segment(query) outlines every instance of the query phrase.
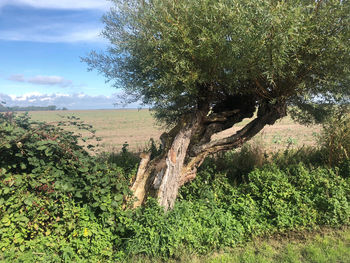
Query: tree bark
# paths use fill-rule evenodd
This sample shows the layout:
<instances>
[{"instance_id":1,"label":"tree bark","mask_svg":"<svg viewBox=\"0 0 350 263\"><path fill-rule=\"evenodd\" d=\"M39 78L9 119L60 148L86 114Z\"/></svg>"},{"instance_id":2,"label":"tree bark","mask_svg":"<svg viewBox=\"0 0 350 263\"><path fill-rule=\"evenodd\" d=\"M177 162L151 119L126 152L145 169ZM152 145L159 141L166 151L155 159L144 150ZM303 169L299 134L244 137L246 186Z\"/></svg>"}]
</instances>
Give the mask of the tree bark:
<instances>
[{"instance_id":1,"label":"tree bark","mask_svg":"<svg viewBox=\"0 0 350 263\"><path fill-rule=\"evenodd\" d=\"M236 109L232 109L232 105L215 112L209 112L199 111L185 118L174 128L168 133L163 134L161 137L163 144L163 150L162 154L150 161L150 154L142 154L140 163L135 181L131 188L137 200L134 203L134 207L140 206L149 196L157 198L160 204L165 210L172 209L175 203L179 188L184 184L194 179L196 176L197 169L208 155L232 149L239 147L254 136L268 124L270 125L274 124L276 120L286 115L286 108L285 103L281 102L272 104L268 102L260 102L258 105L242 106ZM229 137L212 140L212 136L230 127L248 117L252 117L257 107L257 116L242 129Z\"/></svg>"},{"instance_id":2,"label":"tree bark","mask_svg":"<svg viewBox=\"0 0 350 263\"><path fill-rule=\"evenodd\" d=\"M188 172L188 168L184 167L185 159L187 155L187 151L191 141L194 132L197 128L200 119L196 115L188 121L184 120L169 133L163 135L163 141L164 149L162 154L153 160L150 160L150 154L141 154L141 160L134 184L131 189L137 199L134 203L134 207L140 206L145 201L148 196L156 197L161 205L167 210L173 208L178 192L179 187L184 183L185 183L184 176L189 177ZM165 139L164 137L169 137Z\"/></svg>"}]
</instances>

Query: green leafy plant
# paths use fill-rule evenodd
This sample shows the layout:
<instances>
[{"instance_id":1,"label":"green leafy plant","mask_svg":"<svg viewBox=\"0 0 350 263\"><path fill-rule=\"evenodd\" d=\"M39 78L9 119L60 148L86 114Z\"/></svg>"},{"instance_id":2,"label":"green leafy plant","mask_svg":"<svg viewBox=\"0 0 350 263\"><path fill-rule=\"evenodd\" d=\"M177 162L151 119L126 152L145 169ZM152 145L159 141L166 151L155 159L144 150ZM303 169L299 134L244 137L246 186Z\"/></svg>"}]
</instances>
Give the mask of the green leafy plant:
<instances>
[{"instance_id":1,"label":"green leafy plant","mask_svg":"<svg viewBox=\"0 0 350 263\"><path fill-rule=\"evenodd\" d=\"M113 164L97 161L96 157L90 156L86 150L78 144L80 136L64 130L60 127L33 121L26 115L17 115L12 113L0 114L0 238L0 250L17 249L22 252L28 250L33 239L40 243L42 239L46 239L52 235L56 238L71 243L70 238L82 222L83 218L92 224L96 222L94 234L99 235L112 231L116 232L118 215L123 213L122 206L125 200L131 193L129 189L129 178L123 169ZM119 235L108 235L108 240L119 240ZM78 253L82 248L76 247L73 253Z\"/></svg>"},{"instance_id":2,"label":"green leafy plant","mask_svg":"<svg viewBox=\"0 0 350 263\"><path fill-rule=\"evenodd\" d=\"M325 158L330 166L339 165L346 161L350 160L350 112L349 108L345 108L337 111L334 114L323 126L323 130L319 137L319 142L324 150Z\"/></svg>"}]
</instances>

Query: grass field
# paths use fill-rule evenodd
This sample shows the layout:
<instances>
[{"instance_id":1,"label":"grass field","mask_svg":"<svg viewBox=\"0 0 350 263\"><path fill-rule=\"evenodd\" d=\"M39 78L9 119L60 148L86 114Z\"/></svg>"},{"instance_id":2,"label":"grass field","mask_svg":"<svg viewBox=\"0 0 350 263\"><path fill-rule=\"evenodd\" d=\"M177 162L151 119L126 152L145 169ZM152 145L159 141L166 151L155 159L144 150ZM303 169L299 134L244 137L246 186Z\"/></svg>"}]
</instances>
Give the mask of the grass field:
<instances>
[{"instance_id":1,"label":"grass field","mask_svg":"<svg viewBox=\"0 0 350 263\"><path fill-rule=\"evenodd\" d=\"M101 147L103 151L119 151L126 141L129 145L131 151L141 151L147 144L151 137L157 141L159 137L164 130L155 120L152 116L149 110L124 109L122 110L97 110L63 111L43 111L29 112L33 119L53 123L57 122L62 119L60 116L69 116L73 115L80 118L85 122L94 126L97 136L102 138ZM300 147L304 145L312 145L316 143L315 134L321 129L317 126L307 127L293 122L289 116L277 122L275 125L265 127L255 139L264 145L267 150L272 151L289 147ZM249 120L245 120L232 129L223 132L220 136L225 136L241 128L241 126Z\"/></svg>"},{"instance_id":2,"label":"grass field","mask_svg":"<svg viewBox=\"0 0 350 263\"><path fill-rule=\"evenodd\" d=\"M96 135L102 138L100 145L104 151L119 151L125 142L129 144L131 150L136 151L144 148L149 140L151 138L158 139L162 132L161 128L157 126L155 121L148 110L82 110L80 111L64 111L60 112L56 111L45 111L29 112L33 119L53 123L63 120L60 116L71 116L73 115L80 118L86 123L93 125L96 130Z\"/></svg>"}]
</instances>

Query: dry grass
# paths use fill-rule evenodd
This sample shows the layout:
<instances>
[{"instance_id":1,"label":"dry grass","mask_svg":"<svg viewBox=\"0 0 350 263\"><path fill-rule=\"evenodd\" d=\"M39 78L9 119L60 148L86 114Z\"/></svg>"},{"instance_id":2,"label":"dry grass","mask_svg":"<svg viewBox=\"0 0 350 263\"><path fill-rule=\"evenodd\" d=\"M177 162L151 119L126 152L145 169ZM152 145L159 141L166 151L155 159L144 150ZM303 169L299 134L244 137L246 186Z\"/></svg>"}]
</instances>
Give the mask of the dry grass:
<instances>
[{"instance_id":1,"label":"dry grass","mask_svg":"<svg viewBox=\"0 0 350 263\"><path fill-rule=\"evenodd\" d=\"M152 137L157 141L163 130L159 125L157 125L149 110L124 109L122 110L104 110L48 111L29 112L33 119L53 123L61 120L60 115L69 116L73 115L80 118L85 122L94 126L97 136L102 138L101 146L104 151L119 151L126 141L132 151L140 151L145 147ZM273 151L290 147L299 147L303 145L315 145L315 133L320 132L320 127L316 126L308 127L294 123L289 116L277 122L275 125L265 127L261 133L253 139L262 143L267 150ZM220 136L226 136L242 127L249 120L246 120L231 129L223 132Z\"/></svg>"}]
</instances>

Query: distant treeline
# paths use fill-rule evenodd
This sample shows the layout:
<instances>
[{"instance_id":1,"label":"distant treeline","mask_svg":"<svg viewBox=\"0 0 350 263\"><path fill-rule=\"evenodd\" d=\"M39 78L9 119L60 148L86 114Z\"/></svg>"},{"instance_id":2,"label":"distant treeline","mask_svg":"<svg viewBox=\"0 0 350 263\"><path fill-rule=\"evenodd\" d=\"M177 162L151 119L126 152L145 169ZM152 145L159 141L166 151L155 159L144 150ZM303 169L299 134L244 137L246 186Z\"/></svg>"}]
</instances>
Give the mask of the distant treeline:
<instances>
[{"instance_id":1,"label":"distant treeline","mask_svg":"<svg viewBox=\"0 0 350 263\"><path fill-rule=\"evenodd\" d=\"M36 106L18 107L20 106L7 107L1 104L0 105L0 112L17 111L51 111L62 110L66 110L68 109L64 107L62 108L61 109L54 105L44 106Z\"/></svg>"}]
</instances>

